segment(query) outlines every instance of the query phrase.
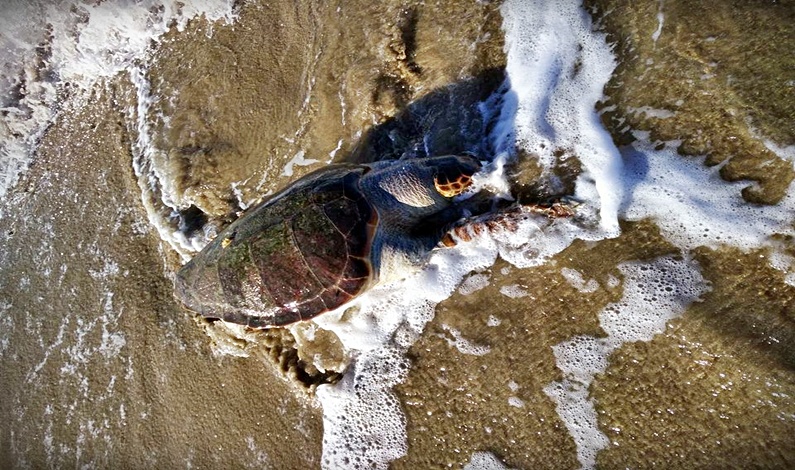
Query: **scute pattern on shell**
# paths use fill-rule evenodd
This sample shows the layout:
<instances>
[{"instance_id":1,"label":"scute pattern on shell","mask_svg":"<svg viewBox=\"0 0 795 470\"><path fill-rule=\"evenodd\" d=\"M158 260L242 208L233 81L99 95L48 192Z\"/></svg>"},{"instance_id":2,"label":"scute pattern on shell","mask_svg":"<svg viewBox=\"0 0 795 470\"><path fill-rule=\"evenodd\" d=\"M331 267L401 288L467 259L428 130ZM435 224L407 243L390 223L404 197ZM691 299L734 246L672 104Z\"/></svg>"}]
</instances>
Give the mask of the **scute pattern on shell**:
<instances>
[{"instance_id":1,"label":"scute pattern on shell","mask_svg":"<svg viewBox=\"0 0 795 470\"><path fill-rule=\"evenodd\" d=\"M292 187L268 201L228 227L199 255L183 267L177 275L177 293L188 307L207 317L216 318L257 328L283 325L310 318L344 304L367 287L374 278L370 260L371 239L377 222L377 213L356 186L363 169L355 167L342 172L338 169L320 172L317 179ZM217 275L217 288L213 289L213 274ZM190 292L201 292L201 300ZM213 301L207 302L208 294Z\"/></svg>"}]
</instances>

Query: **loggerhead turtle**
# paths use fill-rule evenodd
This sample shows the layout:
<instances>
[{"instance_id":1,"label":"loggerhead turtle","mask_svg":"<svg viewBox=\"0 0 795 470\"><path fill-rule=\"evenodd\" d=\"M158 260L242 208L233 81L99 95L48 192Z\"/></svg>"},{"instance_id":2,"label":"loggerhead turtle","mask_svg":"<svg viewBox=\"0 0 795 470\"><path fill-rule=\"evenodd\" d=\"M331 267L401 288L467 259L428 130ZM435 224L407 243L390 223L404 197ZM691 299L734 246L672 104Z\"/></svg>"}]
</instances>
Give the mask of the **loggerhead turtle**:
<instances>
[{"instance_id":1,"label":"loggerhead turtle","mask_svg":"<svg viewBox=\"0 0 795 470\"><path fill-rule=\"evenodd\" d=\"M467 213L463 205L452 201L470 186L472 175L482 167L476 158L465 156L443 156L369 164L337 164L312 172L248 211L225 229L176 274L175 295L190 309L206 317L258 328L281 326L308 319L341 306L379 281L424 263L447 229Z\"/></svg>"}]
</instances>

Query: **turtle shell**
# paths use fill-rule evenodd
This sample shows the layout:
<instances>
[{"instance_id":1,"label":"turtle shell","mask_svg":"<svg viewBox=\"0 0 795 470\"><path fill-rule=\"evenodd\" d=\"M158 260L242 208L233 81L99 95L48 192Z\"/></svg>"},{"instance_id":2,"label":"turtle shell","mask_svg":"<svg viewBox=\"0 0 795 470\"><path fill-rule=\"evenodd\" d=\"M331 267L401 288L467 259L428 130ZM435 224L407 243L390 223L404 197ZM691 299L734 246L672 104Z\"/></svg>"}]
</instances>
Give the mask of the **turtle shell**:
<instances>
[{"instance_id":1,"label":"turtle shell","mask_svg":"<svg viewBox=\"0 0 795 470\"><path fill-rule=\"evenodd\" d=\"M201 252L179 270L175 283L175 295L189 308L208 318L215 318L256 328L280 326L311 318L342 305L366 289L375 279L370 253L373 238L378 222L377 212L360 191L358 181L368 168L356 165L338 165L316 171L249 211L225 229Z\"/></svg>"}]
</instances>

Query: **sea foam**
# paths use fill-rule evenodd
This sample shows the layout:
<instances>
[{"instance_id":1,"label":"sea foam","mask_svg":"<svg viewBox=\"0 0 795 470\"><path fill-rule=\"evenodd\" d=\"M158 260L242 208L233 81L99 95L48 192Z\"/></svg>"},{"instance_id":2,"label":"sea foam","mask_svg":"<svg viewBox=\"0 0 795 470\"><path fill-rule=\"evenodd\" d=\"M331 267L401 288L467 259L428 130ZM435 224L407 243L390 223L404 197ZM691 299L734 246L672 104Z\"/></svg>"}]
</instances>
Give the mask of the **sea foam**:
<instances>
[{"instance_id":1,"label":"sea foam","mask_svg":"<svg viewBox=\"0 0 795 470\"><path fill-rule=\"evenodd\" d=\"M549 2L540 1L507 1L501 9L507 56L507 71L512 92L516 94L518 101L513 121L516 145L539 158L548 168L553 164L555 151L567 151L578 157L586 170L577 181L576 196L599 212L601 230L590 234L595 239L618 235L618 209L623 196L621 180L622 162L609 134L602 126L593 105L603 96L603 86L609 79L616 65L616 61L602 34L592 31L590 16L575 1Z\"/></svg>"},{"instance_id":2,"label":"sea foam","mask_svg":"<svg viewBox=\"0 0 795 470\"><path fill-rule=\"evenodd\" d=\"M234 19L232 2L223 0L202 0L194 2L180 2L176 0L148 0L137 2L110 0L91 5L74 0L56 2L40 1L14 1L4 5L0 19L0 48L4 55L0 70L0 109L5 113L0 125L0 201L17 182L31 162L36 146L44 131L56 117L67 86L76 106L82 106L85 92L98 80L112 76L130 67L135 61L144 57L152 41L156 40L173 26L181 31L190 19L203 14L210 22L223 18L228 22Z\"/></svg>"},{"instance_id":3,"label":"sea foam","mask_svg":"<svg viewBox=\"0 0 795 470\"><path fill-rule=\"evenodd\" d=\"M720 166L704 167L703 158L692 157L686 158L678 155L673 145L667 145L658 151L656 143L640 140L623 150L626 166L623 180L627 196L623 205L623 216L629 220L652 219L658 224L666 238L684 250L690 250L699 246L717 247L721 245L730 245L746 250L775 245L771 237L775 234L795 236L795 227L792 223L795 212L795 197L791 187L783 199L775 207L748 203L739 196L740 188L747 186L748 182L727 182L721 179L719 174Z\"/></svg>"},{"instance_id":4,"label":"sea foam","mask_svg":"<svg viewBox=\"0 0 795 470\"><path fill-rule=\"evenodd\" d=\"M563 374L564 380L547 385L543 391L555 401L557 411L573 438L577 447L577 456L582 468L595 468L597 453L610 444L607 436L600 430L593 400L590 396L589 388L596 375L602 373L607 369L609 356L623 344L638 341L648 341L665 330L668 321L681 315L687 307L708 289L697 265L691 261L665 257L649 262L622 263L618 268L624 276L624 293L621 301L607 305L599 315L600 325L608 337L577 336L553 346L557 366Z\"/></svg>"}]
</instances>

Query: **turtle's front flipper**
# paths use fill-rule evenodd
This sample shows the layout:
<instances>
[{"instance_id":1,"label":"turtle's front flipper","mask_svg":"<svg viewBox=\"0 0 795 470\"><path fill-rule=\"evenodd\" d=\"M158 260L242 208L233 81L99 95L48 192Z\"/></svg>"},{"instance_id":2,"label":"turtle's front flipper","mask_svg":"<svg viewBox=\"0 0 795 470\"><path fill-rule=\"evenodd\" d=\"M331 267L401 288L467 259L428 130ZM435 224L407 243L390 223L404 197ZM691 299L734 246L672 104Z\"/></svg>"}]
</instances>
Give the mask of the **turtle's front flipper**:
<instances>
[{"instance_id":1,"label":"turtle's front flipper","mask_svg":"<svg viewBox=\"0 0 795 470\"><path fill-rule=\"evenodd\" d=\"M525 205L513 205L503 210L461 220L457 223L441 237L437 247L452 247L461 242L467 242L484 234L508 231L513 233L519 229L519 223L530 218L536 218L540 222L544 221L548 224L556 219L574 217L576 206L563 202L548 203Z\"/></svg>"}]
</instances>

